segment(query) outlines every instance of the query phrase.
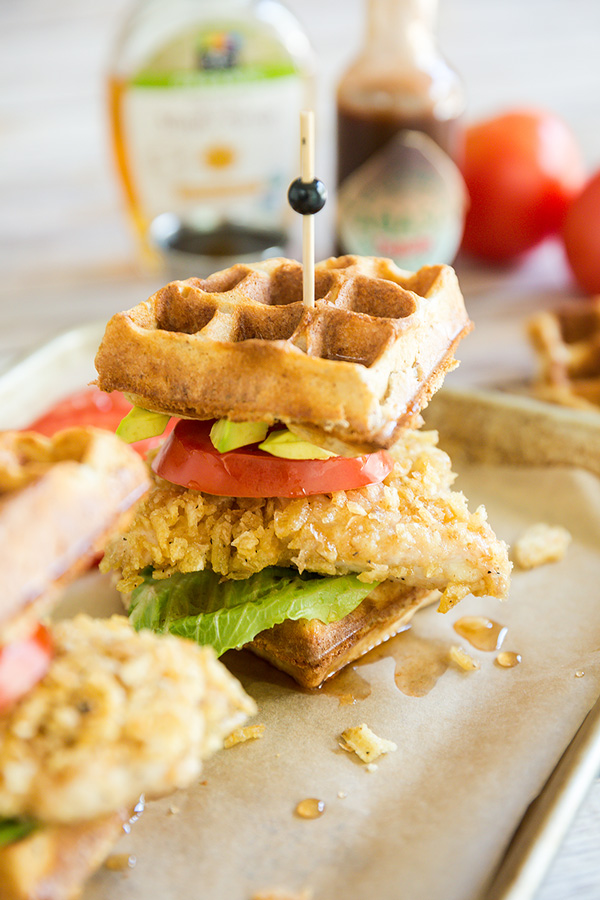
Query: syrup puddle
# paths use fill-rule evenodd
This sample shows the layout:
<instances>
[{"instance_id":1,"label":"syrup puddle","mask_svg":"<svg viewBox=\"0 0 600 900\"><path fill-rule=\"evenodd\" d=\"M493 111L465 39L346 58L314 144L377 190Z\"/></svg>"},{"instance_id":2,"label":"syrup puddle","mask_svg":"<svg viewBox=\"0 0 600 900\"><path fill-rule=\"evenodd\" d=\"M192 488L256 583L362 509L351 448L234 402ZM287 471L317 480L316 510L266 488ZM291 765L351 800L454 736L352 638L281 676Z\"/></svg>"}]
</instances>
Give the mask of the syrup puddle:
<instances>
[{"instance_id":1,"label":"syrup puddle","mask_svg":"<svg viewBox=\"0 0 600 900\"><path fill-rule=\"evenodd\" d=\"M499 650L506 636L508 628L494 621L482 616L466 616L457 620L453 626L455 631L477 649L484 651L492 651Z\"/></svg>"},{"instance_id":2,"label":"syrup puddle","mask_svg":"<svg viewBox=\"0 0 600 900\"><path fill-rule=\"evenodd\" d=\"M310 694L324 694L336 698L340 705L350 705L368 698L372 692L372 685L359 670L363 667L387 658L393 659L395 664L394 684L401 693L411 697L425 697L449 667L449 645L446 641L415 635L409 625L403 631L371 650L362 657L325 681L319 688L311 689L302 688L289 676L248 651L231 651L223 658L231 672L247 684L248 680L266 682L288 690L294 690ZM454 625L455 631L475 648L484 651L500 650L508 628L483 616L466 616L457 620ZM501 668L511 668L521 662L520 654L502 651L496 661Z\"/></svg>"},{"instance_id":3,"label":"syrup puddle","mask_svg":"<svg viewBox=\"0 0 600 900\"><path fill-rule=\"evenodd\" d=\"M429 693L448 667L448 647L444 642L419 637L408 629L374 648L358 660L325 682L317 691L338 698L340 705L350 705L371 695L372 685L357 671L362 667L386 658L392 658L395 663L394 682L399 691L410 697L422 697Z\"/></svg>"},{"instance_id":4,"label":"syrup puddle","mask_svg":"<svg viewBox=\"0 0 600 900\"><path fill-rule=\"evenodd\" d=\"M348 666L335 675L326 680L319 688L314 689L311 693L325 694L338 699L340 705L353 705L356 701L365 699L371 695L371 684L359 674L356 663Z\"/></svg>"}]
</instances>

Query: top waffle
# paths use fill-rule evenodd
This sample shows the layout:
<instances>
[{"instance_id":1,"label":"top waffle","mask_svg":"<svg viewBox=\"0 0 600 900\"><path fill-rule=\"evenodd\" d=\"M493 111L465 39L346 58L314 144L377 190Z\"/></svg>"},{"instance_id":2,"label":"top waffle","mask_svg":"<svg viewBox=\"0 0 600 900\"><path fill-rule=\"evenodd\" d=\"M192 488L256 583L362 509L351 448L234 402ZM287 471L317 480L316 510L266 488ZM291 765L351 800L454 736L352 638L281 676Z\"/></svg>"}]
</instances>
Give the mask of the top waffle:
<instances>
[{"instance_id":1,"label":"top waffle","mask_svg":"<svg viewBox=\"0 0 600 900\"><path fill-rule=\"evenodd\" d=\"M455 362L453 357L457 343L471 328L454 270L446 266L424 267L414 274L399 269L388 259L347 256L325 260L315 267L315 306L307 309L302 302L302 265L282 257L250 265L237 265L204 279L195 278L171 283L138 306L111 318L96 358L99 387L105 391L120 390L137 406L177 416L203 419L227 417L233 421L279 421L334 448L337 441L365 450L392 445L397 429L418 424L419 413Z\"/></svg>"},{"instance_id":2,"label":"top waffle","mask_svg":"<svg viewBox=\"0 0 600 900\"><path fill-rule=\"evenodd\" d=\"M600 296L579 305L573 305L558 312L542 312L530 320L528 328L528 333L537 355L540 369L535 389L539 397L564 405L587 409L597 409L600 405Z\"/></svg>"}]
</instances>

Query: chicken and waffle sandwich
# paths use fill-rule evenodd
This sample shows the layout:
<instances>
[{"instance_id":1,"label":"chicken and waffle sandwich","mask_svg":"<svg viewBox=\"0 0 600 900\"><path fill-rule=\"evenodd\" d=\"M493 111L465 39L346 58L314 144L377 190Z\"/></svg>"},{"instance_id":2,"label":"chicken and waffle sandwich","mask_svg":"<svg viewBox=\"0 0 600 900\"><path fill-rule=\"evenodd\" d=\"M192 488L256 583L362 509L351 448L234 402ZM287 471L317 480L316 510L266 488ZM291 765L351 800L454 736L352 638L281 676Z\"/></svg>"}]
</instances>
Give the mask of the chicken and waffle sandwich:
<instances>
[{"instance_id":1,"label":"chicken and waffle sandwich","mask_svg":"<svg viewBox=\"0 0 600 900\"><path fill-rule=\"evenodd\" d=\"M472 328L453 269L434 265L409 274L385 259L347 256L327 260L315 266L315 304L302 305L302 265L286 258L236 266L208 277L171 283L141 305L112 317L97 355L98 386L105 391L122 390L135 406L118 431L132 441L163 429L171 415L180 419L151 462L155 485L138 508L128 531L110 542L102 567L118 570L134 625L186 636L214 646L218 653L246 645L307 686L315 686L376 644L399 631L419 607L438 599L444 612L469 593L502 597L507 593L510 566L505 545L494 536L482 507L471 513L463 494L451 491L454 478L448 456L436 446L437 434L419 430L420 412L454 366L455 346Z\"/></svg>"},{"instance_id":2,"label":"chicken and waffle sandwich","mask_svg":"<svg viewBox=\"0 0 600 900\"><path fill-rule=\"evenodd\" d=\"M198 776L202 760L221 746L224 738L256 710L254 704L210 649L171 636L136 632L124 616L97 619L84 615L52 624L44 619L64 587L86 568L149 485L147 470L138 454L110 432L76 426L48 438L33 432L0 432L0 562L3 574L3 592L0 607L0 897L4 900L75 900L86 881L112 850L142 793L151 798L188 785Z\"/></svg>"}]
</instances>

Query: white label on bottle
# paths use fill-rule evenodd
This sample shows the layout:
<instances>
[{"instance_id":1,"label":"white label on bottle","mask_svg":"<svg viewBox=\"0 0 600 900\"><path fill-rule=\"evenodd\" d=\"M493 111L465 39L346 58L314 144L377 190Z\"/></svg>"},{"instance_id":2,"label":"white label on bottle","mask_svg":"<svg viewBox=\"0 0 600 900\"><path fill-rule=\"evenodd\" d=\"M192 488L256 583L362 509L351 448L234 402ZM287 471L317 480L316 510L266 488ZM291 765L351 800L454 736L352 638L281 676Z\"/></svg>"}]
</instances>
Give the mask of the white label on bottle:
<instances>
[{"instance_id":1,"label":"white label on bottle","mask_svg":"<svg viewBox=\"0 0 600 900\"><path fill-rule=\"evenodd\" d=\"M287 187L296 174L299 138L299 116L303 87L300 77L293 75L245 83L165 87L129 86L123 97L124 142L134 190L141 208L148 219L167 211L185 215L191 211L198 222L225 217L241 222L247 219L267 225L280 223Z\"/></svg>"}]
</instances>

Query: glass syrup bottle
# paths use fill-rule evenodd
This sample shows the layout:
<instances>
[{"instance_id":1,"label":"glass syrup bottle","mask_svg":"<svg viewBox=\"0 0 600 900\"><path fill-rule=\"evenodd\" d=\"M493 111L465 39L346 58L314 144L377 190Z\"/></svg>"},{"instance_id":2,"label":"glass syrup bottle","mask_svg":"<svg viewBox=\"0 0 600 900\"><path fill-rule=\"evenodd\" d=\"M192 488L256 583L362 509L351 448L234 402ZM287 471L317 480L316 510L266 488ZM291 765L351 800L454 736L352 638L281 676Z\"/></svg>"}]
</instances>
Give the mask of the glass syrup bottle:
<instances>
[{"instance_id":1,"label":"glass syrup bottle","mask_svg":"<svg viewBox=\"0 0 600 900\"><path fill-rule=\"evenodd\" d=\"M286 254L291 217L286 197L287 187L296 175L299 139L299 110L311 102L312 57L308 41L296 18L276 0L146 0L136 6L123 28L114 51L109 80L110 113L115 157L128 210L147 260L166 262L172 277L204 276L232 264Z\"/></svg>"}]
</instances>

